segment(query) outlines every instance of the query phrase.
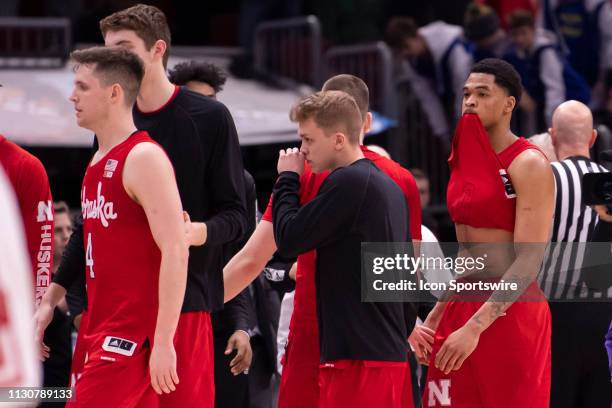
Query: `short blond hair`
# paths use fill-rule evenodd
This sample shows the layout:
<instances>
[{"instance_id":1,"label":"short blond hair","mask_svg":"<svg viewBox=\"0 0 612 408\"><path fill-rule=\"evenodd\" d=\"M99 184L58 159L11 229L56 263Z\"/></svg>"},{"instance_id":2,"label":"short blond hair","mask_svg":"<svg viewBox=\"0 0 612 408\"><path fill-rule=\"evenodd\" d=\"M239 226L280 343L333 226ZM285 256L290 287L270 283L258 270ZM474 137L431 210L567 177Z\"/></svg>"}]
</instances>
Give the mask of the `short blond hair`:
<instances>
[{"instance_id":1,"label":"short blond hair","mask_svg":"<svg viewBox=\"0 0 612 408\"><path fill-rule=\"evenodd\" d=\"M290 119L294 122L303 122L312 118L317 126L327 131L338 131L346 135L350 144L359 144L363 120L358 106L353 97L342 91L321 91L301 99L290 111Z\"/></svg>"}]
</instances>

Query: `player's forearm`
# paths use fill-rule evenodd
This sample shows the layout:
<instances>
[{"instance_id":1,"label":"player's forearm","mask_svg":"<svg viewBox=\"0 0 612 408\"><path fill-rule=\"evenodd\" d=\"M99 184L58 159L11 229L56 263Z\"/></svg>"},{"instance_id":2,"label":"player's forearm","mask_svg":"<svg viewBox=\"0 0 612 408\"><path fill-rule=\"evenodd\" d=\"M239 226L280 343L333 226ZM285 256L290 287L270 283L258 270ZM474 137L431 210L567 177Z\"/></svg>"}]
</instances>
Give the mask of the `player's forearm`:
<instances>
[{"instance_id":1,"label":"player's forearm","mask_svg":"<svg viewBox=\"0 0 612 408\"><path fill-rule=\"evenodd\" d=\"M46 292L41 301L41 305L46 305L52 308L52 309L56 307L59 302L63 299L66 294L66 289L60 285L54 282L52 282L48 288Z\"/></svg>"},{"instance_id":2,"label":"player's forearm","mask_svg":"<svg viewBox=\"0 0 612 408\"><path fill-rule=\"evenodd\" d=\"M488 300L484 303L466 324L478 333L481 333L489 327L497 318L505 314L507 310L523 293L535 280L539 271L543 259L546 243L527 243L525 244L516 244L517 256L515 260L501 278L504 282L516 284L516 290L498 290L492 293Z\"/></svg>"},{"instance_id":3,"label":"player's forearm","mask_svg":"<svg viewBox=\"0 0 612 408\"><path fill-rule=\"evenodd\" d=\"M223 272L224 284L224 302L227 302L235 297L243 290L261 273L270 257L262 256L263 254L252 253L246 245L242 250L237 253L227 264L224 268Z\"/></svg>"},{"instance_id":4,"label":"player's forearm","mask_svg":"<svg viewBox=\"0 0 612 408\"><path fill-rule=\"evenodd\" d=\"M178 322L184 298L187 278L187 270L188 250L183 244L176 244L171 247L162 250L161 262L159 280L159 301L157 319L155 334L155 342L160 342L165 343L173 341L174 335Z\"/></svg>"}]
</instances>

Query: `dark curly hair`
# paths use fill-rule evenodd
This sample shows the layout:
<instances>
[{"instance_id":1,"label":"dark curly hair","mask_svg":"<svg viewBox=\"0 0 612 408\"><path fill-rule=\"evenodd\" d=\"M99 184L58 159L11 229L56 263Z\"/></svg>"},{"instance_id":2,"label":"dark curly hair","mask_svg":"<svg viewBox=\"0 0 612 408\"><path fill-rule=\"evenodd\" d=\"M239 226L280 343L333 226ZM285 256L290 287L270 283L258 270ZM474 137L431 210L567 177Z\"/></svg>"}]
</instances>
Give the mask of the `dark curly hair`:
<instances>
[{"instance_id":1,"label":"dark curly hair","mask_svg":"<svg viewBox=\"0 0 612 408\"><path fill-rule=\"evenodd\" d=\"M178 64L169 71L169 81L177 85L186 85L187 82L192 81L196 81L205 83L212 87L216 93L221 91L227 79L226 73L219 67L211 63L193 61Z\"/></svg>"}]
</instances>

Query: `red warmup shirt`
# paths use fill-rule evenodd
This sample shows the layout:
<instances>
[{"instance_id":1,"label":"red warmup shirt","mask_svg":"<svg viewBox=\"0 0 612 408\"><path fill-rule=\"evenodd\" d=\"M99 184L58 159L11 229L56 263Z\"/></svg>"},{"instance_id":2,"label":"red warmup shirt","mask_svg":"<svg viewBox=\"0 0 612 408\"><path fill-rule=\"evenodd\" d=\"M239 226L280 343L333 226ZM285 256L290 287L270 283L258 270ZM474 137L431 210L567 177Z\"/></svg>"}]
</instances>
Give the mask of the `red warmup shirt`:
<instances>
[{"instance_id":1,"label":"red warmup shirt","mask_svg":"<svg viewBox=\"0 0 612 408\"><path fill-rule=\"evenodd\" d=\"M508 171L509 166L516 157L525 150L534 149L545 155L542 151L523 138L519 138L509 146L497 154L491 146L488 136L477 115L473 114L466 114L462 118L457 127L452 144L452 149L448 162L451 170L451 174L447 190L447 204L449 213L454 223L467 225L478 228L493 228L514 232L516 205L516 195Z\"/></svg>"},{"instance_id":2,"label":"red warmup shirt","mask_svg":"<svg viewBox=\"0 0 612 408\"><path fill-rule=\"evenodd\" d=\"M3 167L10 181L15 192L22 217L27 243L28 252L32 266L35 289L35 303L37 307L50 283L53 257L52 248L54 230L53 213L53 203L48 178L43 165L37 158L0 135L0 163Z\"/></svg>"},{"instance_id":3,"label":"red warmup shirt","mask_svg":"<svg viewBox=\"0 0 612 408\"><path fill-rule=\"evenodd\" d=\"M101 159L87 168L82 185L81 199L83 222L83 234L86 256L86 277L88 301L88 318L87 331L83 339L85 344L90 346L88 360L114 358L118 354L131 355L147 340L152 341L154 333L158 308L158 289L161 254L153 238L144 209L129 196L123 187L122 172L126 158L133 147L140 143L152 141L146 132L140 131L134 133L126 140L113 148ZM104 351L117 354L103 356ZM100 342L104 342L102 347L98 348Z\"/></svg>"},{"instance_id":4,"label":"red warmup shirt","mask_svg":"<svg viewBox=\"0 0 612 408\"><path fill-rule=\"evenodd\" d=\"M362 146L362 151L367 159L371 160L399 186L404 194L409 207L409 214L410 232L412 239L421 240L421 213L420 198L417 186L412 174L397 163ZM297 321L305 322L317 319L316 308L315 272L316 268L315 257L317 252L313 250L298 256L297 262L296 281L293 316L299 316L299 319L291 318L291 326ZM314 174L306 162L303 174L300 178L300 205L307 203L315 198L323 181L329 175L329 171ZM262 217L264 221L272 222L272 196Z\"/></svg>"}]
</instances>

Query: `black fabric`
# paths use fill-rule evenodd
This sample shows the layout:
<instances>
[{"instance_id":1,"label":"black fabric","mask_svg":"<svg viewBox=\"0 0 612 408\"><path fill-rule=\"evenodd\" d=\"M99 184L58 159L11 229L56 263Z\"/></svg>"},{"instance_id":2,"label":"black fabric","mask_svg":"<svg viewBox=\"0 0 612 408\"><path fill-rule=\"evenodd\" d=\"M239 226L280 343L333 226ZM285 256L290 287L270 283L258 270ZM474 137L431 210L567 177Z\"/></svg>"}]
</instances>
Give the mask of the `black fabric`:
<instances>
[{"instance_id":1,"label":"black fabric","mask_svg":"<svg viewBox=\"0 0 612 408\"><path fill-rule=\"evenodd\" d=\"M236 330L243 330L248 333L250 322L253 318L254 311L251 303L249 297L248 289L245 289L230 301L224 304L222 309L215 312L211 315L212 320L213 334L214 338L221 337L229 338ZM224 249L224 266L234 256L239 252L255 229L256 225L256 188L254 180L250 173L245 170L244 175L245 194L247 206L247 229L243 239L237 242L226 245Z\"/></svg>"},{"instance_id":2,"label":"black fabric","mask_svg":"<svg viewBox=\"0 0 612 408\"><path fill-rule=\"evenodd\" d=\"M227 343L229 337L214 337L214 370L215 392L215 408L222 408L232 407L239 408L248 408L249 404L248 391L249 383L247 375L241 374L234 376L230 370L230 362L237 355L235 350L227 356L224 353Z\"/></svg>"},{"instance_id":3,"label":"black fabric","mask_svg":"<svg viewBox=\"0 0 612 408\"><path fill-rule=\"evenodd\" d=\"M70 382L70 373L72 358L71 333L72 323L70 317L56 307L54 311L53 318L45 333L43 342L50 348L50 357L43 362L43 387L68 387ZM38 405L41 407L63 407L66 403L54 402L45 402Z\"/></svg>"},{"instance_id":4,"label":"black fabric","mask_svg":"<svg viewBox=\"0 0 612 408\"><path fill-rule=\"evenodd\" d=\"M276 372L277 356L277 334L280 315L281 300L277 291L272 288L267 280L261 275L251 283L252 291L252 299L254 303L256 322L251 327L252 331L256 326L260 334L254 335L252 339L260 338L263 345L261 352L260 361L263 366L261 370L270 374Z\"/></svg>"},{"instance_id":5,"label":"black fabric","mask_svg":"<svg viewBox=\"0 0 612 408\"><path fill-rule=\"evenodd\" d=\"M315 199L299 208L299 177L296 173L286 172L281 173L274 188L273 216L274 234L279 252L284 256L291 257L312 249L317 249L316 278L317 312L320 336L321 362L345 359L385 361L407 361L407 337L413 326L416 316L413 306L405 307L402 303L372 302L361 302L361 242L410 242L408 215L405 198L398 186L369 160L361 159L348 166L334 170L322 184Z\"/></svg>"},{"instance_id":6,"label":"black fabric","mask_svg":"<svg viewBox=\"0 0 612 408\"><path fill-rule=\"evenodd\" d=\"M215 311L223 307L223 281L222 274L224 245L242 238L246 230L246 216L242 159L236 131L231 115L223 104L182 87L175 97L160 110L152 113L143 113L134 108L134 121L138 129L147 131L152 138L164 148L174 167L179 191L183 207L194 222L206 222L208 233L206 245L190 248L187 287L182 311ZM68 244L62 262L54 281L67 289L85 269L82 227L77 227Z\"/></svg>"},{"instance_id":7,"label":"black fabric","mask_svg":"<svg viewBox=\"0 0 612 408\"><path fill-rule=\"evenodd\" d=\"M558 302L551 302L550 306L552 318L552 370L551 407L558 408L575 408L579 407L600 408L610 408L612 401L612 387L610 383L610 375L606 350L604 344L606 334L612 318L612 304L605 302L594 303Z\"/></svg>"}]
</instances>

